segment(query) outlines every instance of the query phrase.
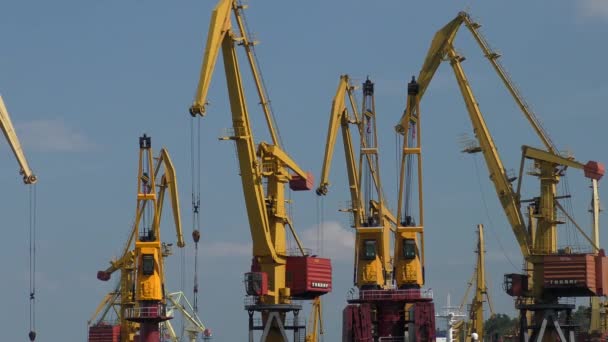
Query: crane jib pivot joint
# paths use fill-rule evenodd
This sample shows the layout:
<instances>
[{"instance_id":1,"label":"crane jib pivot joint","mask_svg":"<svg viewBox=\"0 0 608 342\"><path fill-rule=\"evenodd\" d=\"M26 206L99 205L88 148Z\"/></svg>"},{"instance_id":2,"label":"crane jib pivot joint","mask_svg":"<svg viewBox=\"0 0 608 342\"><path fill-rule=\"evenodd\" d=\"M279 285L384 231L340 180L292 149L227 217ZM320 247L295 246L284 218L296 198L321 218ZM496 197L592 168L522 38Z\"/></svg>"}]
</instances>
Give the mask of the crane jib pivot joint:
<instances>
[{"instance_id":1,"label":"crane jib pivot joint","mask_svg":"<svg viewBox=\"0 0 608 342\"><path fill-rule=\"evenodd\" d=\"M151 137L148 137L145 133L143 136L139 138L139 144L140 148L145 149L149 149L151 146Z\"/></svg>"},{"instance_id":2,"label":"crane jib pivot joint","mask_svg":"<svg viewBox=\"0 0 608 342\"><path fill-rule=\"evenodd\" d=\"M367 78L365 82L363 84L363 90L364 96L372 96L374 93L374 83L369 80L369 78Z\"/></svg>"},{"instance_id":3,"label":"crane jib pivot joint","mask_svg":"<svg viewBox=\"0 0 608 342\"><path fill-rule=\"evenodd\" d=\"M408 83L408 95L418 95L419 91L419 85L416 80L415 76L412 76L412 79L410 83Z\"/></svg>"}]
</instances>

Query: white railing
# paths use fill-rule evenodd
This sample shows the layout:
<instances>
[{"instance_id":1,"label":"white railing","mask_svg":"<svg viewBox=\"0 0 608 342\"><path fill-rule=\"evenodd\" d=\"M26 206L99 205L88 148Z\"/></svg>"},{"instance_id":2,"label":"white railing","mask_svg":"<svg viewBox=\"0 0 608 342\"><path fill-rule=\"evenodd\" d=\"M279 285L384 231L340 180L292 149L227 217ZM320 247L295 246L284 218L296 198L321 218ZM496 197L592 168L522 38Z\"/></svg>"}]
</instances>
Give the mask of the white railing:
<instances>
[{"instance_id":1,"label":"white railing","mask_svg":"<svg viewBox=\"0 0 608 342\"><path fill-rule=\"evenodd\" d=\"M170 317L167 315L166 306L161 303L156 305L130 308L127 309L126 316L131 319L153 318L166 317Z\"/></svg>"},{"instance_id":2,"label":"white railing","mask_svg":"<svg viewBox=\"0 0 608 342\"><path fill-rule=\"evenodd\" d=\"M433 299L433 295L432 290L406 289L397 289L395 290L363 290L358 293L352 292L348 294L348 300L393 300L426 299Z\"/></svg>"}]
</instances>

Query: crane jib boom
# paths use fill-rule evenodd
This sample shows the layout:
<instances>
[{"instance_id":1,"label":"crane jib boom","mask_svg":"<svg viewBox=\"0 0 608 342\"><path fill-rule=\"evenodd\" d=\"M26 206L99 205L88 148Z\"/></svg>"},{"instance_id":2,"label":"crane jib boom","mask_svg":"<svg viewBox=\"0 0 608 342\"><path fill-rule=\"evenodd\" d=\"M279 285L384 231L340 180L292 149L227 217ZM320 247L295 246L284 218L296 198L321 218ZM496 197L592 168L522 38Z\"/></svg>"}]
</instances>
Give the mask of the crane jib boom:
<instances>
[{"instance_id":1,"label":"crane jib boom","mask_svg":"<svg viewBox=\"0 0 608 342\"><path fill-rule=\"evenodd\" d=\"M363 83L363 98L361 111L357 106L354 94L355 87L351 83L348 75L341 75L339 83L331 106L320 185L317 189L318 196L327 195L329 188L329 175L338 133L341 129L351 203L347 210L353 217L353 226L355 230L354 271L355 285L360 289L387 289L393 270L392 258L390 252L390 232L396 224L394 217L385 204L380 178L376 123L374 92L374 83L368 79ZM359 159L357 163L350 125L354 125L359 136Z\"/></svg>"},{"instance_id":2,"label":"crane jib boom","mask_svg":"<svg viewBox=\"0 0 608 342\"><path fill-rule=\"evenodd\" d=\"M455 75L477 137L490 172L490 177L495 186L498 196L513 230L523 255L527 257L530 253L531 242L527 233L524 218L521 212L519 200L515 194L492 138L489 132L464 72L460 63L463 58L457 54L452 45L455 36L462 23L469 19L466 13L461 12L458 16L437 32L432 42L418 77L419 88L418 101L420 101L432 79L432 78L442 61L449 60ZM396 127L398 131L406 126L404 115ZM474 25L466 25L470 28L474 28Z\"/></svg>"},{"instance_id":3,"label":"crane jib boom","mask_svg":"<svg viewBox=\"0 0 608 342\"><path fill-rule=\"evenodd\" d=\"M484 119L470 87L468 81L460 63L460 58L451 46L447 52L453 69L476 135L479 142L490 173L490 178L495 185L496 191L505 212L513 230L523 255L526 259L530 254L530 249L531 243L527 232L524 218L520 208L519 200L515 195L510 181Z\"/></svg>"},{"instance_id":4,"label":"crane jib boom","mask_svg":"<svg viewBox=\"0 0 608 342\"><path fill-rule=\"evenodd\" d=\"M24 184L32 184L36 183L37 179L30 168L14 128L7 109L1 96L0 97L0 126L10 146L12 151L20 166L20 173L23 177Z\"/></svg>"},{"instance_id":5,"label":"crane jib boom","mask_svg":"<svg viewBox=\"0 0 608 342\"><path fill-rule=\"evenodd\" d=\"M491 64L507 89L532 127L547 149L554 154L558 154L558 151L548 135L544 130L541 123L526 102L511 79L498 60L500 55L490 49L489 45L479 30L481 25L473 21L468 13L464 12L460 12L456 17L436 33L418 78L418 82L420 85L420 93L419 97L422 98L434 74L447 53L447 48L452 46L453 41L459 29L463 23L467 27L482 50L485 56ZM404 118L403 116L396 128L397 132L403 134Z\"/></svg>"},{"instance_id":6,"label":"crane jib boom","mask_svg":"<svg viewBox=\"0 0 608 342\"><path fill-rule=\"evenodd\" d=\"M162 177L159 192L159 209L160 207L159 217L161 216L163 205L162 205L164 197L165 189L168 188L169 192L175 228L176 230L177 246L181 248L185 246L185 243L183 237L179 197L175 168L168 152L165 148L162 148L157 163L157 170L163 163L165 168L165 173Z\"/></svg>"}]
</instances>

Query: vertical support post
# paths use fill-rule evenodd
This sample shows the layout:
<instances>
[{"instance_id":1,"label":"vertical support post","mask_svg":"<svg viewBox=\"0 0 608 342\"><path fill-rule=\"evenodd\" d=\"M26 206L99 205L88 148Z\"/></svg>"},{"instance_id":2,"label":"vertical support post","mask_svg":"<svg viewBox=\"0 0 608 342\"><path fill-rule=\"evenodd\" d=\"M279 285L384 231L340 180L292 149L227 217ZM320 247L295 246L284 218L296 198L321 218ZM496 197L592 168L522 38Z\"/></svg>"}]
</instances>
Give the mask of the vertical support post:
<instances>
[{"instance_id":1,"label":"vertical support post","mask_svg":"<svg viewBox=\"0 0 608 342\"><path fill-rule=\"evenodd\" d=\"M593 241L596 246L600 246L599 227L599 221L600 205L599 201L598 182L596 179L592 179L592 202L593 224Z\"/></svg>"},{"instance_id":2,"label":"vertical support post","mask_svg":"<svg viewBox=\"0 0 608 342\"><path fill-rule=\"evenodd\" d=\"M293 312L294 316L293 320L294 332L294 342L300 342L300 338L299 319L299 311L297 310Z\"/></svg>"},{"instance_id":3,"label":"vertical support post","mask_svg":"<svg viewBox=\"0 0 608 342\"><path fill-rule=\"evenodd\" d=\"M519 337L519 341L522 342L528 342L529 340L527 325L527 313L525 309L520 309L520 315L519 320L520 318L519 326L519 330L520 332Z\"/></svg>"},{"instance_id":4,"label":"vertical support post","mask_svg":"<svg viewBox=\"0 0 608 342\"><path fill-rule=\"evenodd\" d=\"M253 317L254 313L253 311L249 311L248 313L249 317L249 342L254 342L254 328Z\"/></svg>"}]
</instances>

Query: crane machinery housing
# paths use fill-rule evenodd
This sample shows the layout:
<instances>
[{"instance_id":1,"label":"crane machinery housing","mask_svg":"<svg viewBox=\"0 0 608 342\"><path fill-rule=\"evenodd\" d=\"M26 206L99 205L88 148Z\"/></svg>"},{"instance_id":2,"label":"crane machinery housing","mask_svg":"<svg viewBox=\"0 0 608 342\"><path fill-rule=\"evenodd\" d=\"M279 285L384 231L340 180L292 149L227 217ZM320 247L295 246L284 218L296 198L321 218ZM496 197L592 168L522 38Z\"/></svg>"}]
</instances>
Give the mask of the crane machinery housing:
<instances>
[{"instance_id":1,"label":"crane machinery housing","mask_svg":"<svg viewBox=\"0 0 608 342\"><path fill-rule=\"evenodd\" d=\"M376 341L400 337L425 341L434 339L434 309L430 293L421 289L424 283L422 247L418 236L423 234L422 223L416 225L414 217L409 210L404 216L392 214L385 200L381 184L374 90L374 83L368 78L362 85L362 99L361 110L356 106L355 89L348 75L341 75L331 109L320 184L316 192L321 196L329 193L329 177L338 131L341 130L352 206L344 211L352 213L352 226L355 230L354 271L354 284L359 293L350 298L343 312L343 340L348 341ZM408 156L411 152L420 153L419 140L409 140L404 148L401 182L411 178L411 170L407 168L412 161ZM358 162L355 155L357 151L352 139L351 126L355 126L359 135ZM413 191L408 182L408 187L400 186L400 194ZM394 250L391 254L391 236L394 236ZM405 194L404 198L411 200L411 195ZM420 129L419 123L412 131ZM417 170L421 171L420 159ZM404 223L398 224L402 216Z\"/></svg>"},{"instance_id":2,"label":"crane machinery housing","mask_svg":"<svg viewBox=\"0 0 608 342\"><path fill-rule=\"evenodd\" d=\"M160 342L159 323L172 318L167 312L167 294L165 288L164 258L172 254L171 244L160 242L160 230L165 194L168 189L176 232L178 248L186 246L183 238L177 181L173 164L167 150L162 148L157 158L153 157L150 137L143 135L139 140L138 186L136 212L133 226L120 258L112 261L107 269L97 273L97 279L107 282L113 273L120 270L120 279L115 290L104 297L89 323L89 342L137 342ZM113 312L119 324L114 325L106 319ZM180 302L171 297L170 299L174 307Z\"/></svg>"},{"instance_id":3,"label":"crane machinery housing","mask_svg":"<svg viewBox=\"0 0 608 342\"><path fill-rule=\"evenodd\" d=\"M246 31L243 12L246 7L236 0L219 0L212 13L196 96L190 110L192 117L203 116L207 113L207 94L220 49L222 54L232 118L233 130L229 136L219 139L235 141L239 168L252 241L252 265L244 280L247 297L245 308L249 315L249 341L253 341L256 329L262 332L261 341L275 342L288 340L286 330L293 330L293 341L298 341L305 336L305 326L299 319L300 304L293 302L293 299L311 300L331 291L331 267L330 260L309 255L300 242L286 209L285 187L288 182L291 190L297 191L313 189L313 175L302 170L282 148L254 52L254 43ZM255 143L237 53L237 45L243 46L272 143ZM289 229L299 247L296 255L289 255L286 246L286 238ZM293 313L293 323L287 325L286 316ZM253 318L257 311L261 316L261 325ZM237 25L232 23L231 12Z\"/></svg>"},{"instance_id":4,"label":"crane machinery housing","mask_svg":"<svg viewBox=\"0 0 608 342\"><path fill-rule=\"evenodd\" d=\"M513 231L525 262L523 274L506 274L504 284L507 294L516 297L516 307L520 312L519 341L573 341L575 326L568 320L574 305L559 302L561 297L604 296L608 290L608 259L558 201L570 195L558 195L557 186L568 168L584 170L585 177L591 179L592 188L597 192L597 182L604 174L604 165L593 161L583 164L570 157L562 156L520 94L499 61L499 54L491 50L479 30L480 25L472 20L466 12L460 12L458 16L437 32L432 42L418 77L420 88L418 99L420 100L441 62L449 61L454 73L479 145L464 151L471 153L482 152L498 197ZM458 30L463 24L467 27L543 144L545 149L523 146L518 177L510 177L507 173L461 64L466 59L453 48L453 41ZM558 248L557 225L567 222L558 215L558 210L580 231L594 250L590 253L575 253L572 248ZM540 194L527 201L520 198L525 160L533 160L533 171L527 174L538 178ZM407 119L405 115L395 128L403 134ZM560 324L559 316L567 317ZM527 204L525 211L521 209L522 204ZM515 189L512 183L519 180Z\"/></svg>"}]
</instances>

